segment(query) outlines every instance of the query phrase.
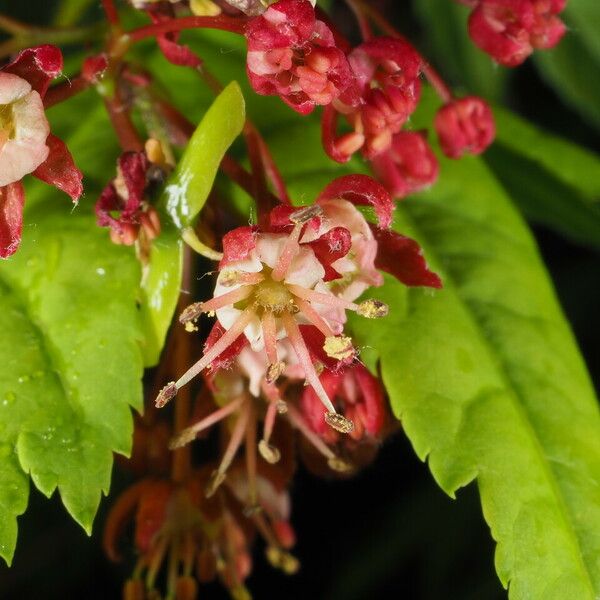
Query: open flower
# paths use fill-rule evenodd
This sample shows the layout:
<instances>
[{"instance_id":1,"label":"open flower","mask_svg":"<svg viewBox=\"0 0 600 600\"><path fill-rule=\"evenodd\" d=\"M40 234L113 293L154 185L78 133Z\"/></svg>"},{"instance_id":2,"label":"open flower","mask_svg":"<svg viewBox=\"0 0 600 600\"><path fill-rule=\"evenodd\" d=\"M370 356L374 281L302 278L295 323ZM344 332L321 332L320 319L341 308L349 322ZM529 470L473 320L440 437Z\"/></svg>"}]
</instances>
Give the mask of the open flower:
<instances>
[{"instance_id":1,"label":"open flower","mask_svg":"<svg viewBox=\"0 0 600 600\"><path fill-rule=\"evenodd\" d=\"M344 52L337 47L332 33L324 23L316 19L313 4L307 0L280 0L268 7L263 14L251 20L246 27L246 37L248 42L247 71L251 85L257 93L265 95L279 95L288 105L301 114L308 114L318 105L327 105L346 92L346 102L350 100L354 78Z\"/></svg>"},{"instance_id":2,"label":"open flower","mask_svg":"<svg viewBox=\"0 0 600 600\"><path fill-rule=\"evenodd\" d=\"M345 272L351 282L363 288L367 281L381 283L373 267L388 271L411 285L442 286L439 278L429 271L417 243L389 230L393 204L385 188L368 176L354 175L339 178L326 187L314 205L299 209L283 205L272 210L268 228L240 227L226 234L223 240L223 258L220 263L214 298L193 304L183 312L179 320L192 330L197 318L203 313L215 313L218 320L208 339L203 357L177 381L165 386L155 402L159 408L176 395L177 391L205 369L215 369L232 360L248 343L254 352L263 352L268 360L267 381L272 384L283 371L284 365L277 348L281 340L285 340L293 350L308 385L312 387L326 410L325 419L330 426L342 432L350 432L354 426L350 420L337 413L320 380L313 360L315 356L325 368L335 369L354 360L355 351L350 339L343 334L347 310L368 318L379 318L387 315L387 305L369 298L358 304L344 297L344 293L357 293L350 285L335 286L337 276L343 280ZM370 226L371 234L357 215L347 216L354 205L371 205L375 210L382 227ZM328 208L341 225L324 224L324 212ZM356 240L357 244L354 257L347 258ZM389 249L395 255L386 256Z\"/></svg>"},{"instance_id":3,"label":"open flower","mask_svg":"<svg viewBox=\"0 0 600 600\"><path fill-rule=\"evenodd\" d=\"M63 62L60 49L46 45L27 49L19 53L11 63L0 69L0 258L7 258L17 250L21 240L25 194L21 179L29 173L63 191L75 201L82 195L82 174L75 166L68 150L63 142L50 133L50 127L44 111L43 100L51 80L61 74Z\"/></svg>"}]
</instances>

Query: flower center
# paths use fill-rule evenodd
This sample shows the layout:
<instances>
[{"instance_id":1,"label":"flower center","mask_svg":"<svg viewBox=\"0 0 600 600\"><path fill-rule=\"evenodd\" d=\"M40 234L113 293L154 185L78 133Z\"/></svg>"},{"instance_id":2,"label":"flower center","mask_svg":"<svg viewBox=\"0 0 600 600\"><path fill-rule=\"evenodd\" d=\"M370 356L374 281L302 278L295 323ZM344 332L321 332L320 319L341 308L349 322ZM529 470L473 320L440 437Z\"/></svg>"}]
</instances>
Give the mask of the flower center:
<instances>
[{"instance_id":1,"label":"flower center","mask_svg":"<svg viewBox=\"0 0 600 600\"><path fill-rule=\"evenodd\" d=\"M283 281L274 281L269 275L261 282L255 286L255 290L253 298L257 305L266 311L270 311L279 314L287 310L293 310L295 307L293 300L293 296L286 285Z\"/></svg>"},{"instance_id":2,"label":"flower center","mask_svg":"<svg viewBox=\"0 0 600 600\"><path fill-rule=\"evenodd\" d=\"M0 148L10 139L14 138L15 131L13 109L12 104L0 104Z\"/></svg>"}]
</instances>

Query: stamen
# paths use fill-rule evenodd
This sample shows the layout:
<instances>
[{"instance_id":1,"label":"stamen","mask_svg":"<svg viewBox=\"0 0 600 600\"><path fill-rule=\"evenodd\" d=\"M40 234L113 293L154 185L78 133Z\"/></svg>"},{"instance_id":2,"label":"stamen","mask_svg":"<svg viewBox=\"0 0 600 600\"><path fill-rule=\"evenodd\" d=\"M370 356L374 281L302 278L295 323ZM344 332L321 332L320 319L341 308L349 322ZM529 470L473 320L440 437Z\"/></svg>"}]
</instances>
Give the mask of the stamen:
<instances>
[{"instance_id":1,"label":"stamen","mask_svg":"<svg viewBox=\"0 0 600 600\"><path fill-rule=\"evenodd\" d=\"M276 320L272 311L266 310L263 315L262 322L261 322L264 341L266 354L268 359L271 364L274 364L278 362L277 347Z\"/></svg>"},{"instance_id":2,"label":"stamen","mask_svg":"<svg viewBox=\"0 0 600 600\"><path fill-rule=\"evenodd\" d=\"M278 400L276 403L276 407L278 414L283 415L287 413L288 411L288 404L283 400Z\"/></svg>"},{"instance_id":3,"label":"stamen","mask_svg":"<svg viewBox=\"0 0 600 600\"><path fill-rule=\"evenodd\" d=\"M291 293L300 298L315 303L342 309L356 311L359 309L359 305L348 301L333 295L321 292L317 292L311 289L305 288L295 284L287 284L287 288Z\"/></svg>"},{"instance_id":4,"label":"stamen","mask_svg":"<svg viewBox=\"0 0 600 600\"><path fill-rule=\"evenodd\" d=\"M277 381L277 379L284 373L286 366L285 362L279 361L274 363L273 363L268 366L265 379L266 379L267 383L271 384Z\"/></svg>"},{"instance_id":5,"label":"stamen","mask_svg":"<svg viewBox=\"0 0 600 600\"><path fill-rule=\"evenodd\" d=\"M212 496L225 479L227 470L231 464L242 442L250 414L250 402L248 402L238 418L234 427L228 444L218 469L213 473L205 492L207 498Z\"/></svg>"},{"instance_id":6,"label":"stamen","mask_svg":"<svg viewBox=\"0 0 600 600\"><path fill-rule=\"evenodd\" d=\"M254 510L258 507L257 498L257 476L256 453L256 418L253 403L249 400L248 407L248 424L246 428L245 453L247 474L248 476L249 506L247 508Z\"/></svg>"},{"instance_id":7,"label":"stamen","mask_svg":"<svg viewBox=\"0 0 600 600\"><path fill-rule=\"evenodd\" d=\"M289 405L288 417L293 426L300 431L303 436L310 442L317 451L325 457L328 461L337 459L337 457L331 449L325 443L309 426L306 422L303 416L293 405Z\"/></svg>"},{"instance_id":8,"label":"stamen","mask_svg":"<svg viewBox=\"0 0 600 600\"><path fill-rule=\"evenodd\" d=\"M226 306L233 305L238 302L248 298L254 291L251 286L243 286L219 296L213 298L205 302L200 303L200 308L202 312L210 312L215 311Z\"/></svg>"},{"instance_id":9,"label":"stamen","mask_svg":"<svg viewBox=\"0 0 600 600\"><path fill-rule=\"evenodd\" d=\"M326 338L323 347L323 349L329 357L339 361L353 358L356 352L352 344L351 338L344 336L331 336Z\"/></svg>"},{"instance_id":10,"label":"stamen","mask_svg":"<svg viewBox=\"0 0 600 600\"><path fill-rule=\"evenodd\" d=\"M220 284L225 287L230 287L234 285L256 285L264 280L264 275L258 272L257 273L240 271L231 269L229 270L222 271L219 280Z\"/></svg>"},{"instance_id":11,"label":"stamen","mask_svg":"<svg viewBox=\"0 0 600 600\"><path fill-rule=\"evenodd\" d=\"M335 336L335 334L329 325L307 301L300 299L296 299L295 303L305 317L327 337Z\"/></svg>"},{"instance_id":12,"label":"stamen","mask_svg":"<svg viewBox=\"0 0 600 600\"><path fill-rule=\"evenodd\" d=\"M181 388L203 370L237 339L243 332L248 323L256 316L251 306L244 310L233 324L202 357L199 361L188 370L175 384L177 389Z\"/></svg>"},{"instance_id":13,"label":"stamen","mask_svg":"<svg viewBox=\"0 0 600 600\"><path fill-rule=\"evenodd\" d=\"M337 431L343 433L349 433L353 431L354 427L353 422L349 419L338 413L334 412L330 412L325 415L325 420L327 424Z\"/></svg>"},{"instance_id":14,"label":"stamen","mask_svg":"<svg viewBox=\"0 0 600 600\"><path fill-rule=\"evenodd\" d=\"M344 460L338 457L335 457L328 460L328 466L333 470L340 473L349 473L353 471L355 467L351 463Z\"/></svg>"},{"instance_id":15,"label":"stamen","mask_svg":"<svg viewBox=\"0 0 600 600\"><path fill-rule=\"evenodd\" d=\"M373 299L369 299L360 303L358 307L357 314L370 319L386 317L389 313L389 309L388 305L378 300Z\"/></svg>"},{"instance_id":16,"label":"stamen","mask_svg":"<svg viewBox=\"0 0 600 600\"><path fill-rule=\"evenodd\" d=\"M183 429L180 433L171 440L169 447L172 450L182 447L194 440L198 433L210 427L228 416L238 409L246 397L242 397L228 403L223 407L215 411L188 428Z\"/></svg>"},{"instance_id":17,"label":"stamen","mask_svg":"<svg viewBox=\"0 0 600 600\"><path fill-rule=\"evenodd\" d=\"M259 442L258 447L260 453L263 458L267 462L271 464L275 464L280 461L281 456L280 452L274 445L270 444L263 439Z\"/></svg>"},{"instance_id":18,"label":"stamen","mask_svg":"<svg viewBox=\"0 0 600 600\"><path fill-rule=\"evenodd\" d=\"M300 208L292 213L289 218L291 222L297 225L302 225L306 223L314 218L319 217L323 214L322 208L317 204L312 205Z\"/></svg>"},{"instance_id":19,"label":"stamen","mask_svg":"<svg viewBox=\"0 0 600 600\"><path fill-rule=\"evenodd\" d=\"M282 281L287 273L292 262L299 250L299 240L303 226L303 224L296 224L286 240L276 264L271 274L272 280L276 282Z\"/></svg>"},{"instance_id":20,"label":"stamen","mask_svg":"<svg viewBox=\"0 0 600 600\"><path fill-rule=\"evenodd\" d=\"M298 357L300 363L303 367L306 379L313 388L320 400L330 413L336 413L335 409L324 388L318 376L312 363L308 349L305 343L295 319L290 314L284 313L281 316L287 335Z\"/></svg>"},{"instance_id":21,"label":"stamen","mask_svg":"<svg viewBox=\"0 0 600 600\"><path fill-rule=\"evenodd\" d=\"M170 400L174 398L177 394L178 389L175 382L170 382L161 389L155 401L155 405L157 408L161 408L167 404Z\"/></svg>"},{"instance_id":22,"label":"stamen","mask_svg":"<svg viewBox=\"0 0 600 600\"><path fill-rule=\"evenodd\" d=\"M197 320L203 311L201 302L196 302L186 307L182 312L179 317L179 323L186 325L187 330L187 323L192 323Z\"/></svg>"}]
</instances>

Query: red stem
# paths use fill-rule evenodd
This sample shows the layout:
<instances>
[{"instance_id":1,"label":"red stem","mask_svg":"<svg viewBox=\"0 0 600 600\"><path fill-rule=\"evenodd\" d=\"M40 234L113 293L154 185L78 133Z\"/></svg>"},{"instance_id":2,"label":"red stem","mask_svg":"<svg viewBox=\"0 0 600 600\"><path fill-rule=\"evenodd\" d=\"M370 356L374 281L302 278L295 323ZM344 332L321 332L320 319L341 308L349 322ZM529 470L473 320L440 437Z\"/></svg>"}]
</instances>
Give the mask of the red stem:
<instances>
[{"instance_id":1,"label":"red stem","mask_svg":"<svg viewBox=\"0 0 600 600\"><path fill-rule=\"evenodd\" d=\"M245 30L245 26L248 19L244 18L236 18L223 15L213 17L201 16L194 16L175 18L165 22L148 25L131 31L127 34L132 42L136 42L149 37L155 37L166 33L177 32L187 29L206 28L217 29L239 34L243 34Z\"/></svg>"},{"instance_id":2,"label":"red stem","mask_svg":"<svg viewBox=\"0 0 600 600\"><path fill-rule=\"evenodd\" d=\"M69 99L90 87L91 83L88 79L78 76L71 80L52 87L48 90L44 98L44 107L47 109L57 104Z\"/></svg>"},{"instance_id":3,"label":"red stem","mask_svg":"<svg viewBox=\"0 0 600 600\"><path fill-rule=\"evenodd\" d=\"M136 129L133 124L126 106L120 100L117 93L113 98L106 98L105 103L110 119L123 151L133 151L138 152L142 151L144 147Z\"/></svg>"},{"instance_id":4,"label":"red stem","mask_svg":"<svg viewBox=\"0 0 600 600\"><path fill-rule=\"evenodd\" d=\"M119 17L118 12L114 4L114 0L102 0L102 6L106 15L108 21L113 25L119 25Z\"/></svg>"},{"instance_id":5,"label":"red stem","mask_svg":"<svg viewBox=\"0 0 600 600\"><path fill-rule=\"evenodd\" d=\"M359 6L352 0L346 0L347 4L353 13L357 21L360 30L361 36L365 42L374 36L368 20L361 10Z\"/></svg>"}]
</instances>

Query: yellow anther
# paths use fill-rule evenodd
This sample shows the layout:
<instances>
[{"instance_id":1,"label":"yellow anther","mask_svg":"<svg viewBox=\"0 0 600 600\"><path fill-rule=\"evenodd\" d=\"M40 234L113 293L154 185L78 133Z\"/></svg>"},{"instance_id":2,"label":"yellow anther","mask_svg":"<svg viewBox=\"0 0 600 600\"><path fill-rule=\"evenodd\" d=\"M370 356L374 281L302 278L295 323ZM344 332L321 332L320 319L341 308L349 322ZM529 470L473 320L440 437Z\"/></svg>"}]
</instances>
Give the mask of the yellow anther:
<instances>
[{"instance_id":1,"label":"yellow anther","mask_svg":"<svg viewBox=\"0 0 600 600\"><path fill-rule=\"evenodd\" d=\"M330 336L325 339L325 342L323 348L327 355L328 356L337 360L344 360L352 358L355 354L355 350L352 344L351 338L344 336Z\"/></svg>"},{"instance_id":2,"label":"yellow anther","mask_svg":"<svg viewBox=\"0 0 600 600\"><path fill-rule=\"evenodd\" d=\"M337 431L343 433L349 433L353 431L354 427L353 422L342 415L338 413L333 412L329 412L325 414L325 420L327 424Z\"/></svg>"}]
</instances>

